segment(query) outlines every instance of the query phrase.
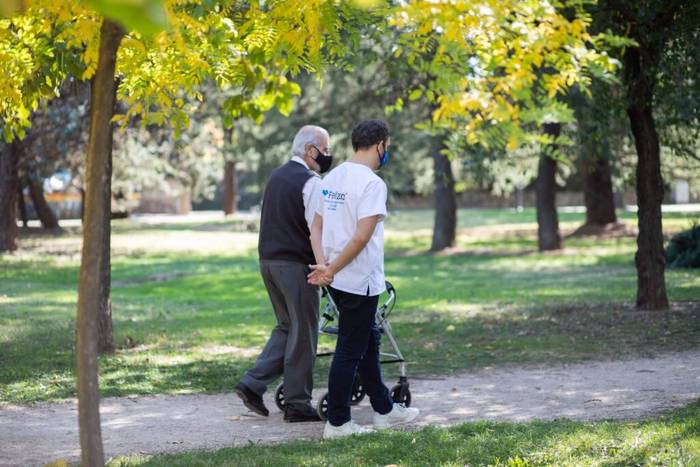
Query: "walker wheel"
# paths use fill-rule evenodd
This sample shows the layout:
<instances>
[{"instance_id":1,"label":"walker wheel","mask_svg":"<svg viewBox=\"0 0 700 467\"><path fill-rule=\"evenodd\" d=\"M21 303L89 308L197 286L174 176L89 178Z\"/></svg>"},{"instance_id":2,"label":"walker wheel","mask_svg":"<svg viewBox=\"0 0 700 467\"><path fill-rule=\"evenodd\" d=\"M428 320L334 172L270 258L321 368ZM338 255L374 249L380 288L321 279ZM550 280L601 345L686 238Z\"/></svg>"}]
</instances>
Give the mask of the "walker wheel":
<instances>
[{"instance_id":1,"label":"walker wheel","mask_svg":"<svg viewBox=\"0 0 700 467\"><path fill-rule=\"evenodd\" d=\"M275 392L275 396L274 399L277 406L280 410L284 412L285 408L285 400L283 383L280 383L277 387Z\"/></svg>"},{"instance_id":2,"label":"walker wheel","mask_svg":"<svg viewBox=\"0 0 700 467\"><path fill-rule=\"evenodd\" d=\"M408 384L397 384L391 389L391 393L392 399L395 403L399 403L403 404L408 408L411 404L411 393Z\"/></svg>"},{"instance_id":3,"label":"walker wheel","mask_svg":"<svg viewBox=\"0 0 700 467\"><path fill-rule=\"evenodd\" d=\"M362 401L366 394L365 390L358 375L355 379L351 396L351 400L350 405L357 405Z\"/></svg>"},{"instance_id":4,"label":"walker wheel","mask_svg":"<svg viewBox=\"0 0 700 467\"><path fill-rule=\"evenodd\" d=\"M319 416L323 421L327 421L328 403L328 393L325 393L317 403L317 405L316 409Z\"/></svg>"}]
</instances>

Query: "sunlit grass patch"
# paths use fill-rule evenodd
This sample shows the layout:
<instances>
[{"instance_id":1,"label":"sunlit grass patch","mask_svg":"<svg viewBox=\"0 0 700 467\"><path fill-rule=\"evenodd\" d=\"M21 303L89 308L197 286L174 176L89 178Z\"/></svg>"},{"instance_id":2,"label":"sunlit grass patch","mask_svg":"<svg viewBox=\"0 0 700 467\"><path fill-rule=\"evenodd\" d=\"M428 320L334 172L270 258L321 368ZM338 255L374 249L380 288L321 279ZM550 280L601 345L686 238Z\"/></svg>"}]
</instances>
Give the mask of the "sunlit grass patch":
<instances>
[{"instance_id":1,"label":"sunlit grass patch","mask_svg":"<svg viewBox=\"0 0 700 467\"><path fill-rule=\"evenodd\" d=\"M386 277L396 285L398 301L391 321L411 374L433 374L470 370L489 365L559 362L678 349L699 347L700 271L670 269L666 274L669 298L677 303L670 313L646 315L632 310L636 292L635 237L567 238L564 251L550 253L537 253L532 212L460 210L460 235L457 249L439 254L429 254L431 210L399 212L387 219ZM177 225L140 225L132 221L115 222L115 237L136 238L156 246L153 251L127 248L112 254L112 305L116 354L100 358L103 395L229 391L263 346L275 321L259 272L255 249L256 233L236 231L231 221ZM32 236L33 247L18 254L0 257L0 401L23 402L74 397L74 326L79 256L50 254L70 244L79 245L77 230L58 237ZM177 235L189 244L173 249L164 248L159 239ZM325 383L329 359L319 359L315 380ZM664 226L688 223L691 217L670 216ZM583 214L567 213L566 221L573 225L583 220ZM322 338L321 349L332 349L334 339Z\"/></svg>"},{"instance_id":2,"label":"sunlit grass patch","mask_svg":"<svg viewBox=\"0 0 700 467\"><path fill-rule=\"evenodd\" d=\"M430 427L415 431L388 431L330 441L298 441L270 446L253 444L243 447L166 455L121 457L110 462L110 467L143 466L260 466L283 465L317 466L340 465L344 466L387 465L451 466L482 465L518 467L533 466L670 465L700 465L700 401L653 420L641 421L618 421L578 422L565 419L522 423L473 422L446 428Z\"/></svg>"}]
</instances>

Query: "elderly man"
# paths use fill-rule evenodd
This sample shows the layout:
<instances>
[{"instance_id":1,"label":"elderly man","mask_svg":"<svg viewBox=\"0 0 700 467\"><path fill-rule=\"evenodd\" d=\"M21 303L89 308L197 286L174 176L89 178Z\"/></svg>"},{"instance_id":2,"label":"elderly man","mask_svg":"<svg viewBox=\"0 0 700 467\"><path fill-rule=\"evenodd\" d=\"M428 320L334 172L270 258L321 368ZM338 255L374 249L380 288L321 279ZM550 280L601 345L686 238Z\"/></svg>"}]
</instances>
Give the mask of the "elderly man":
<instances>
[{"instance_id":1,"label":"elderly man","mask_svg":"<svg viewBox=\"0 0 700 467\"><path fill-rule=\"evenodd\" d=\"M324 128L309 125L300 129L294 138L291 160L274 170L267 182L263 197L258 250L261 274L270 298L277 322L265 347L253 367L245 373L235 388L236 393L250 410L264 416L270 415L261 398L268 385L282 375L284 379L285 403L284 420L290 422L321 421L317 413L310 403L313 384L312 374L318 337L319 301L319 287L307 283L308 265L317 263L310 242L310 227L322 199L320 191L321 180L318 174L330 170L332 158L329 153L329 134Z\"/></svg>"}]
</instances>

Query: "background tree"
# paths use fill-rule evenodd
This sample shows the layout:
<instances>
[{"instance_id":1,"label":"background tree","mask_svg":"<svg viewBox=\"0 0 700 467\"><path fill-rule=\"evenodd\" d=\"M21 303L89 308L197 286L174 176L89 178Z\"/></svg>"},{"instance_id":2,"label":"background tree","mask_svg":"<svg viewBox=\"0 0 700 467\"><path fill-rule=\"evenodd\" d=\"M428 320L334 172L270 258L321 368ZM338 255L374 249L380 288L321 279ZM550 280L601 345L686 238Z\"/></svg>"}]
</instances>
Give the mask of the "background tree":
<instances>
[{"instance_id":1,"label":"background tree","mask_svg":"<svg viewBox=\"0 0 700 467\"><path fill-rule=\"evenodd\" d=\"M237 162L235 153L236 147L234 140L234 134L233 130L229 128L224 130L224 151L223 149L224 158L223 163L224 167L223 188L224 196L223 209L225 215L231 215L236 213L237 209L237 181L236 164Z\"/></svg>"},{"instance_id":2,"label":"background tree","mask_svg":"<svg viewBox=\"0 0 700 467\"><path fill-rule=\"evenodd\" d=\"M0 142L0 200L3 200L0 204L0 252L14 251L17 247L16 239L17 237L17 214L19 185L18 166L19 160L17 147L17 143L10 143Z\"/></svg>"},{"instance_id":3,"label":"background tree","mask_svg":"<svg viewBox=\"0 0 700 467\"><path fill-rule=\"evenodd\" d=\"M0 61L4 64L0 69L0 112L4 141L11 142L16 136L22 139L31 123L31 112L39 108L42 99L55 97L57 88L64 80L69 72L81 73L81 61L77 59L72 48L63 41L60 30L54 27L52 15L38 14L34 15L16 15L10 18L0 18ZM17 181L20 156L20 146L14 145L15 151L4 150L2 164L6 175L0 177L0 193L8 195L0 197L1 211L9 213L16 213L17 193ZM17 231L14 217L3 217L0 227L0 252L15 249Z\"/></svg>"},{"instance_id":4,"label":"background tree","mask_svg":"<svg viewBox=\"0 0 700 467\"><path fill-rule=\"evenodd\" d=\"M646 0L638 3L625 0L603 0L599 4L600 21L610 27L620 35L635 41L636 45L625 48L622 56L623 66L622 78L625 88L625 102L638 158L636 169L636 183L639 232L637 241L638 247L635 259L638 276L636 305L639 309L654 310L668 309L664 272L663 237L661 217L661 206L664 190L661 168L659 132L654 114L655 99L664 87L671 85L684 89L695 88L694 81L687 79L689 72L698 70L696 42L700 29L700 3L677 0L668 1ZM680 110L692 119L697 117L697 102L691 100L685 104L694 110ZM680 70L680 78L675 74L671 69Z\"/></svg>"},{"instance_id":5,"label":"background tree","mask_svg":"<svg viewBox=\"0 0 700 467\"><path fill-rule=\"evenodd\" d=\"M446 150L447 146L446 136L439 134L432 138L432 155L434 162L434 181L435 216L433 233L430 251L438 251L455 245L457 225L457 202L455 188L455 180L449 155Z\"/></svg>"},{"instance_id":6,"label":"background tree","mask_svg":"<svg viewBox=\"0 0 700 467\"><path fill-rule=\"evenodd\" d=\"M560 249L561 243L555 197L556 189L556 183L557 161L554 154L556 150L555 142L561 132L561 125L557 123L545 123L543 132L553 141L549 146L545 146L539 162L537 179L536 183L537 203L538 239L539 250L544 251Z\"/></svg>"},{"instance_id":7,"label":"background tree","mask_svg":"<svg viewBox=\"0 0 700 467\"><path fill-rule=\"evenodd\" d=\"M627 131L621 111L620 97L616 92L619 86L612 82L606 83L596 79L589 90L590 96L574 91L570 95L571 104L575 111L576 121L577 168L582 182L586 212L586 221L576 232L580 234L595 233L603 231L607 225L617 223L615 207L613 176L614 159L621 149L621 143Z\"/></svg>"},{"instance_id":8,"label":"background tree","mask_svg":"<svg viewBox=\"0 0 700 467\"><path fill-rule=\"evenodd\" d=\"M392 32L375 39L371 29L353 54L345 59L341 67L329 68L323 76L322 86L314 74L301 74L297 80L303 93L295 99L294 111L287 117L273 110L266 116L264 125L257 126L243 120L238 123L234 136L239 153L242 178L251 170L255 172L255 184L241 184L241 196L249 202L257 203L259 199L252 191L259 195L270 171L290 156L292 137L302 125L310 123L320 124L329 129L332 141L332 149L339 163L351 154L350 135L353 125L362 119L384 116L390 125L392 137L392 159L396 162L378 174L389 182L391 197L427 194L432 191L433 177L430 145L431 135L429 131L416 129L415 125L429 116L429 106L417 100L406 99L399 110L394 107L397 97L405 95L406 83L415 83L418 78L408 67L392 54ZM386 113L386 106L392 106L392 111Z\"/></svg>"},{"instance_id":9,"label":"background tree","mask_svg":"<svg viewBox=\"0 0 700 467\"><path fill-rule=\"evenodd\" d=\"M62 87L59 97L47 102L31 115L31 127L27 129L25 136L21 142L20 165L20 178L29 189L33 206L44 228L58 228L58 219L49 207L45 197L43 185L44 180L59 171L67 171L77 177L82 167L82 160L87 141L89 90L89 86L84 83L79 83L74 80L68 80Z\"/></svg>"},{"instance_id":10,"label":"background tree","mask_svg":"<svg viewBox=\"0 0 700 467\"><path fill-rule=\"evenodd\" d=\"M432 117L433 123L463 134L468 144L481 144L488 150L499 148L503 156L522 145L538 144L552 148L552 131L541 131L549 125L574 121L571 108L559 100L573 84L585 88L590 84L591 75L610 73L615 64L607 55L597 52L609 40L603 35L593 36L586 31L592 19L579 2L562 2L555 4L540 0L505 2L496 2L486 0L445 5L428 2L412 2L402 7L392 19L392 24L404 31L397 54L405 53L407 62L420 70L427 70L432 78L428 84L417 89L428 101L437 103ZM540 227L540 249L560 248L554 195L556 167L553 159L545 156L539 176L547 179L538 184L538 208L551 207L547 212L538 212ZM557 136L555 146L562 146L570 141Z\"/></svg>"}]
</instances>

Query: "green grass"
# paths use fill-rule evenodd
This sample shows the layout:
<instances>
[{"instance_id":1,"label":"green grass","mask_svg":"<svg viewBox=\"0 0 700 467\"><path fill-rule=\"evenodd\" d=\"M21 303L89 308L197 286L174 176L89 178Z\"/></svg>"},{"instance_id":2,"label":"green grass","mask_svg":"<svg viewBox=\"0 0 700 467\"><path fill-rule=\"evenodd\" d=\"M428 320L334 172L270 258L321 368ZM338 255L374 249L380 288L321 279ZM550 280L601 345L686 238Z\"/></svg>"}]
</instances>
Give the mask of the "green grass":
<instances>
[{"instance_id":1,"label":"green grass","mask_svg":"<svg viewBox=\"0 0 700 467\"><path fill-rule=\"evenodd\" d=\"M461 210L458 247L448 255L424 254L430 242L431 210L395 211L387 222L387 247L386 274L398 290L398 305L391 320L399 342L409 362L409 374L442 374L496 365L562 362L700 347L700 270L671 270L667 272L668 294L675 303L670 313L639 313L632 308L636 287L634 236L603 239L567 238L565 251L553 254L538 254L532 212ZM272 327L273 317L258 271L255 250L256 234L243 232L241 221L149 226L126 220L114 222L113 288L112 292L115 341L120 348L114 355L100 358L102 395L108 396L230 390L261 349ZM74 397L74 327L79 251L77 232L57 237L31 235L22 239L20 253L0 258L0 402L26 403ZM663 218L667 235L690 225L694 218L672 215ZM321 359L316 370L317 385L325 385L329 359ZM567 214L562 228L573 229L583 218L583 214ZM322 340L323 347L332 347L332 340Z\"/></svg>"},{"instance_id":2,"label":"green grass","mask_svg":"<svg viewBox=\"0 0 700 467\"><path fill-rule=\"evenodd\" d=\"M419 431L390 431L331 441L300 441L270 446L258 445L223 449L213 452L195 452L183 454L125 457L112 460L109 465L113 467L142 466L190 466L194 467L217 466L385 466L389 465L448 466L483 465L520 467L529 466L628 466L637 465L660 466L700 466L700 400L686 407L649 421L622 421L578 422L563 420L516 423L476 422L445 428L430 427Z\"/></svg>"},{"instance_id":3,"label":"green grass","mask_svg":"<svg viewBox=\"0 0 700 467\"><path fill-rule=\"evenodd\" d=\"M503 225L511 225L534 224L536 220L536 214L534 208L526 208L518 212L513 209L460 209L458 215L458 228L464 228ZM427 209L404 209L400 210L390 211L388 221L395 230L406 230L418 228L431 228L434 211ZM690 218L700 218L700 213L664 213L664 222L668 225L679 221L683 222ZM565 225L570 223L579 224L584 220L585 214L578 212L560 212L558 214L559 222ZM619 221L636 223L637 214L629 211L617 211Z\"/></svg>"}]
</instances>

